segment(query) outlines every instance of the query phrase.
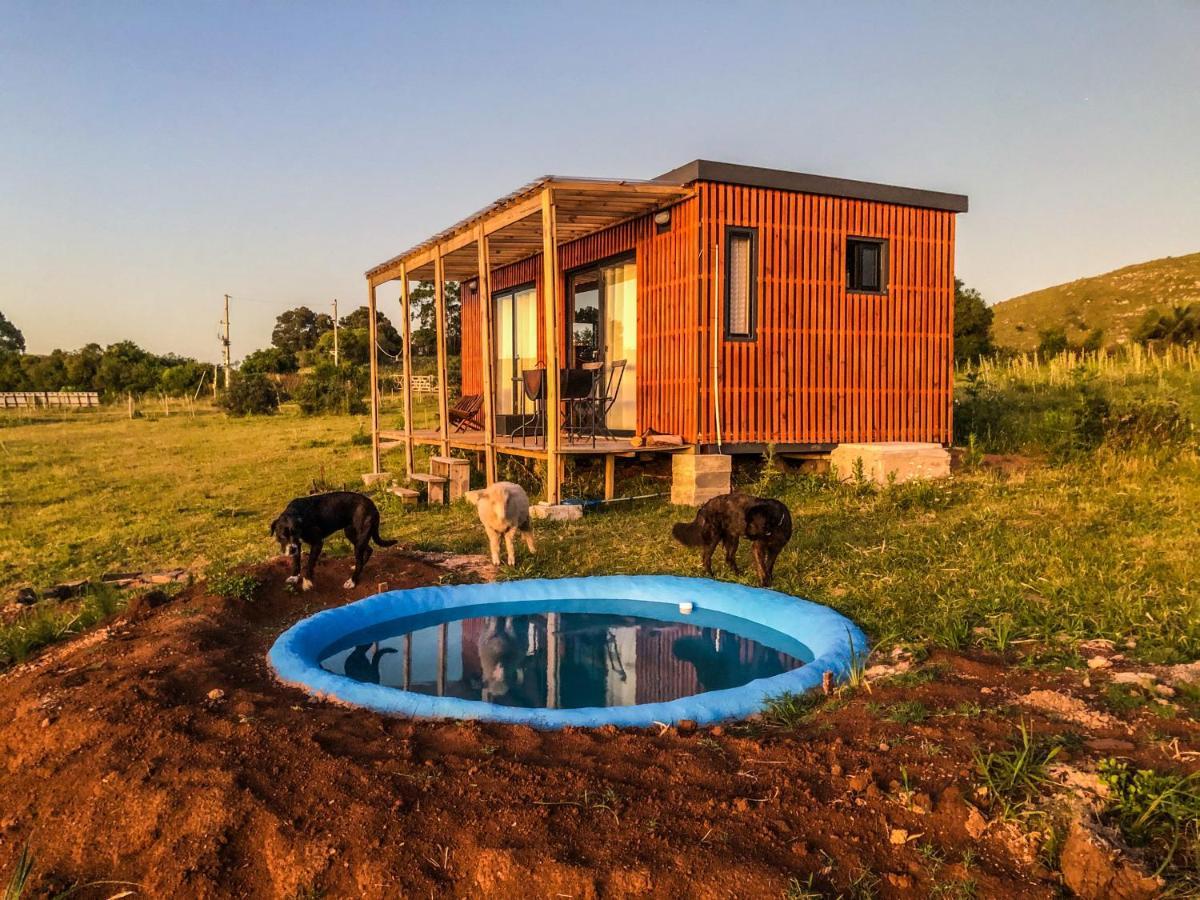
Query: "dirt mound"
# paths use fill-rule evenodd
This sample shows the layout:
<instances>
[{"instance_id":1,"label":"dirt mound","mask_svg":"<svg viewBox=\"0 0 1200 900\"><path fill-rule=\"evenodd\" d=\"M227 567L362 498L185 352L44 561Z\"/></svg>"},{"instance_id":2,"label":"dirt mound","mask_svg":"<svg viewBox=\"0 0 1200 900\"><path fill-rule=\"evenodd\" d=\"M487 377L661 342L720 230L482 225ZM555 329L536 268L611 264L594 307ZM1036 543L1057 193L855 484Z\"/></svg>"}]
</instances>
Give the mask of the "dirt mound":
<instances>
[{"instance_id":1,"label":"dirt mound","mask_svg":"<svg viewBox=\"0 0 1200 900\"><path fill-rule=\"evenodd\" d=\"M977 806L973 750L1010 741L1017 716L981 695L1060 688L1049 675L1008 669L989 659L935 656L936 679L892 685L885 682L790 730L718 728L539 732L517 726L417 723L323 703L273 681L264 656L278 633L301 616L351 598L341 588L349 561L333 559L320 567L315 591L297 596L283 589L284 561L262 568L265 588L253 603L231 603L204 595L202 584L130 621L109 626L0 677L0 862L4 879L25 845L35 855L34 893L107 878L134 882L140 895L190 897L398 896L598 896L779 897L787 890L872 891L880 897L923 897L960 887L988 897L1052 897L1058 879L1012 845ZM368 582L355 595L440 581L455 574L395 551L380 551L371 562ZM1101 729L1094 737L1128 737Z\"/></svg>"}]
</instances>

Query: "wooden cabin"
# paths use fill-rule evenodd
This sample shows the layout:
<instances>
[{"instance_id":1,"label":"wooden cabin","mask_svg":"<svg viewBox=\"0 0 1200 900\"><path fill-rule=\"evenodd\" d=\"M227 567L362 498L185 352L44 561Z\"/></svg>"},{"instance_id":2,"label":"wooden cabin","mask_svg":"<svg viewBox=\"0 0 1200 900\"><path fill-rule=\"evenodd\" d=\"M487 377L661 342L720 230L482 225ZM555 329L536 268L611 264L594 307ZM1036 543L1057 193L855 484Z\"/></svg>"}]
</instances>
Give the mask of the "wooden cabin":
<instances>
[{"instance_id":1,"label":"wooden cabin","mask_svg":"<svg viewBox=\"0 0 1200 900\"><path fill-rule=\"evenodd\" d=\"M841 443L906 442L948 443L951 439L955 215L968 209L963 195L699 160L644 182L545 176L367 272L372 310L378 285L399 280L405 375L409 373L408 289L414 279L435 282L439 332L439 427L432 431L380 432L377 387L373 396L375 472L383 449L404 448L410 474L414 443L478 451L492 481L498 453L511 453L548 460L547 500L557 502L560 458L572 454L604 456L610 478L614 459L639 448L703 454L761 452L770 444L779 452L826 453ZM446 390L444 282L461 283L462 393L475 408L470 429L451 419L459 401ZM593 373L591 398L577 401L579 370ZM405 410L412 408L405 376Z\"/></svg>"}]
</instances>

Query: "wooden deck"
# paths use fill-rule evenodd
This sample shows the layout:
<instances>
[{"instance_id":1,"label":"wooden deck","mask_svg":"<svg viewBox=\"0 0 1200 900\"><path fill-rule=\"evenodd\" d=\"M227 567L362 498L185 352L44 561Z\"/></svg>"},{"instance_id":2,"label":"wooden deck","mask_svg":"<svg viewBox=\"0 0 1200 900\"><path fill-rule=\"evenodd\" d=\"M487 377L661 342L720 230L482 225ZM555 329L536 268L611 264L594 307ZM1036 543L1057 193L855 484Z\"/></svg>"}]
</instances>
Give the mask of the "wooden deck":
<instances>
[{"instance_id":1,"label":"wooden deck","mask_svg":"<svg viewBox=\"0 0 1200 900\"><path fill-rule=\"evenodd\" d=\"M563 435L558 446L558 452L564 455L587 456L630 456L640 452L679 452L689 449L690 445L670 440L666 443L650 442L636 448L629 439L608 439L597 437L594 447L591 438L569 440ZM545 439L531 437L524 439L498 435L495 440L496 452L537 459L546 459ZM452 432L448 435L451 449L484 452L484 433L480 431L468 432ZM441 434L432 428L413 431L413 444L424 446L440 446ZM402 447L405 436L404 431L380 431L381 448L385 450Z\"/></svg>"}]
</instances>

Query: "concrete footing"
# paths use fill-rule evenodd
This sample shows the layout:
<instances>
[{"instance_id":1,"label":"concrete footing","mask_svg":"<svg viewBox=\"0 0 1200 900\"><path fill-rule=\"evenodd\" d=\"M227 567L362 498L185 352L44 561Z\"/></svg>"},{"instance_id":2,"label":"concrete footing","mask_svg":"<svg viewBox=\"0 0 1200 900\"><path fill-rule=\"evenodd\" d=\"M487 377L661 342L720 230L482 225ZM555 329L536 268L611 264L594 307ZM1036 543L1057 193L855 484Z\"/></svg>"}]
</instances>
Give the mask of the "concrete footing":
<instances>
[{"instance_id":1,"label":"concrete footing","mask_svg":"<svg viewBox=\"0 0 1200 900\"><path fill-rule=\"evenodd\" d=\"M732 457L724 454L706 454L678 453L672 456L672 478L671 503L676 505L699 506L716 496L727 493L731 490Z\"/></svg>"},{"instance_id":2,"label":"concrete footing","mask_svg":"<svg viewBox=\"0 0 1200 900\"><path fill-rule=\"evenodd\" d=\"M576 504L549 504L541 502L530 506L530 516L535 519L543 519L555 521L568 521L581 519L583 515L583 506Z\"/></svg>"},{"instance_id":3,"label":"concrete footing","mask_svg":"<svg viewBox=\"0 0 1200 900\"><path fill-rule=\"evenodd\" d=\"M840 444L831 452L830 461L841 481L854 479L857 462L861 460L862 474L865 479L880 485L905 482L920 479L926 480L947 477L950 472L950 455L942 445L934 443L885 442Z\"/></svg>"}]
</instances>

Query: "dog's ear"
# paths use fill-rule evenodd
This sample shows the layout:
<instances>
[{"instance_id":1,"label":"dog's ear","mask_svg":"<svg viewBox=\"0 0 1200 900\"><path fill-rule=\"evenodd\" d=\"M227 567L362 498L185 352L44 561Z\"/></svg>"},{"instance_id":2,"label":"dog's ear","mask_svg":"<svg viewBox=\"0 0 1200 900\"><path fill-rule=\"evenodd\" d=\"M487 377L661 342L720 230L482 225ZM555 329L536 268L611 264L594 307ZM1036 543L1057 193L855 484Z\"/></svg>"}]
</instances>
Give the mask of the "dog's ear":
<instances>
[{"instance_id":1,"label":"dog's ear","mask_svg":"<svg viewBox=\"0 0 1200 900\"><path fill-rule=\"evenodd\" d=\"M275 520L273 520L269 527L269 535L274 536L276 532L276 528L279 522L278 516Z\"/></svg>"},{"instance_id":2,"label":"dog's ear","mask_svg":"<svg viewBox=\"0 0 1200 900\"><path fill-rule=\"evenodd\" d=\"M744 534L748 538L755 539L769 536L771 532L771 508L765 504L757 504L748 508L745 515L746 526Z\"/></svg>"}]
</instances>

